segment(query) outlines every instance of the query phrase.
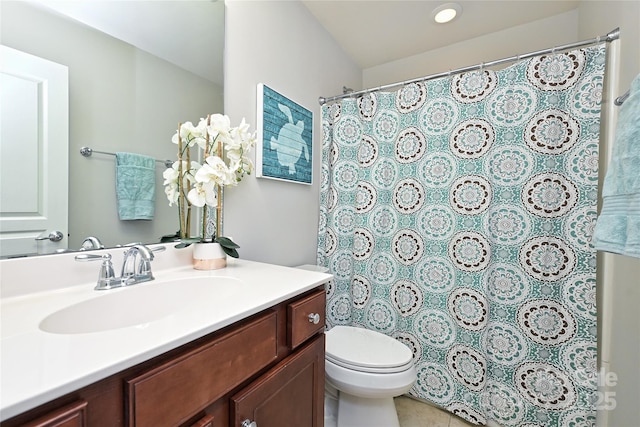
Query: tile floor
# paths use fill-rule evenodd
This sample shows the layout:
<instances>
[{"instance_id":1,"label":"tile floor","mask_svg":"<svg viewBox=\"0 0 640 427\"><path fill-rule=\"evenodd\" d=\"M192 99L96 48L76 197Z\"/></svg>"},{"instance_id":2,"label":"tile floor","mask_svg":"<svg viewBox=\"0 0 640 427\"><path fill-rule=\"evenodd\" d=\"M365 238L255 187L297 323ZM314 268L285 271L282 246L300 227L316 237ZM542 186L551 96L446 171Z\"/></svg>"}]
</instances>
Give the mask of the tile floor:
<instances>
[{"instance_id":1,"label":"tile floor","mask_svg":"<svg viewBox=\"0 0 640 427\"><path fill-rule=\"evenodd\" d=\"M400 427L469 427L473 425L458 417L435 407L411 398L404 396L395 398L396 408L400 423Z\"/></svg>"}]
</instances>

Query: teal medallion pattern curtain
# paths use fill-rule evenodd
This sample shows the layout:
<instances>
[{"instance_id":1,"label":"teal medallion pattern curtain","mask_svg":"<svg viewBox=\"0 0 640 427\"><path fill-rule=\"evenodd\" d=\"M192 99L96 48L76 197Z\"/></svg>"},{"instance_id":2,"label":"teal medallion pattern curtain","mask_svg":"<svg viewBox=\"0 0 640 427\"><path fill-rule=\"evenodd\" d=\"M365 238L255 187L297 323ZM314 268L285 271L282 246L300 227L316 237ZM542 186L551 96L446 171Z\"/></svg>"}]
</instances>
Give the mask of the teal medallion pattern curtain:
<instances>
[{"instance_id":1,"label":"teal medallion pattern curtain","mask_svg":"<svg viewBox=\"0 0 640 427\"><path fill-rule=\"evenodd\" d=\"M329 267L335 278L328 289L327 325L348 324L379 331L408 344L413 352L419 378L409 393L446 409L474 423L483 424L491 420L505 426L589 426L595 424L597 368L596 325L596 254L590 242L596 218L600 105L605 64L605 44L594 47L532 58L499 71L483 70L407 85L394 93L377 93L322 106L323 154L318 252L318 263Z\"/></svg>"}]
</instances>

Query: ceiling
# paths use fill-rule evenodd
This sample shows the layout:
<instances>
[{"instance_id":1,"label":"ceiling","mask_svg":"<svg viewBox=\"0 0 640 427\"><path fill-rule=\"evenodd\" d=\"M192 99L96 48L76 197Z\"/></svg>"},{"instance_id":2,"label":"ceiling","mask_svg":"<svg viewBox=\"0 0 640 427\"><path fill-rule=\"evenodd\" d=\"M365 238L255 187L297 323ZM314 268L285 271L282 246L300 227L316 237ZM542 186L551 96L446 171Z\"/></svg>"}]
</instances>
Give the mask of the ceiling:
<instances>
[{"instance_id":1,"label":"ceiling","mask_svg":"<svg viewBox=\"0 0 640 427\"><path fill-rule=\"evenodd\" d=\"M368 68L501 30L575 9L580 0L462 0L457 2L462 8L462 14L449 24L436 24L431 17L434 8L451 0L300 0L352 59L363 69ZM178 0L164 1L132 0L31 0L39 4L87 24L217 83L222 84L222 69L216 58L222 58L224 46L224 18L213 24L212 16L224 16L224 0ZM212 52L206 56L200 52Z\"/></svg>"},{"instance_id":2,"label":"ceiling","mask_svg":"<svg viewBox=\"0 0 640 427\"><path fill-rule=\"evenodd\" d=\"M361 68L365 69L494 32L575 9L579 5L579 0L504 0L500 1L470 0L456 1L462 8L462 14L448 24L436 24L431 17L433 9L452 0L435 1L424 0L301 0L305 5L345 51Z\"/></svg>"}]
</instances>

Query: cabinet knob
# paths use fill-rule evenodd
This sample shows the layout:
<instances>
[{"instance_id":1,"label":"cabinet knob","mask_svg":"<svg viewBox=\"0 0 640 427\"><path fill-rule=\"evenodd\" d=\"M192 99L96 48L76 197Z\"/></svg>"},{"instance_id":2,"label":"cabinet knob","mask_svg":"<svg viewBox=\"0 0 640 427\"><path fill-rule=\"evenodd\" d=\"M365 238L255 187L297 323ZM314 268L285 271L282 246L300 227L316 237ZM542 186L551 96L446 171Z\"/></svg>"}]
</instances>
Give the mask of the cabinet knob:
<instances>
[{"instance_id":1,"label":"cabinet knob","mask_svg":"<svg viewBox=\"0 0 640 427\"><path fill-rule=\"evenodd\" d=\"M310 323L317 324L319 323L320 319L320 315L317 313L312 313L308 315L308 319Z\"/></svg>"},{"instance_id":2,"label":"cabinet knob","mask_svg":"<svg viewBox=\"0 0 640 427\"><path fill-rule=\"evenodd\" d=\"M242 422L241 427L257 427L257 423L255 421L251 421L248 419L246 419Z\"/></svg>"}]
</instances>

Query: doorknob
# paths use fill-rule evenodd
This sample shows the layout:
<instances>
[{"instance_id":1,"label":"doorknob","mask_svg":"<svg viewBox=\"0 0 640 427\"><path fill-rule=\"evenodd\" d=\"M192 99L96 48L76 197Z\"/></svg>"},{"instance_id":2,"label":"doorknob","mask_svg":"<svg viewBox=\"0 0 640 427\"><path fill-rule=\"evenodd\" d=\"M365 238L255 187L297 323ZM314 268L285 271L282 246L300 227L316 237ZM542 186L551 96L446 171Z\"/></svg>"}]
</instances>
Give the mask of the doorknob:
<instances>
[{"instance_id":1,"label":"doorknob","mask_svg":"<svg viewBox=\"0 0 640 427\"><path fill-rule=\"evenodd\" d=\"M40 237L35 238L35 240L49 240L53 242L57 242L62 240L64 236L62 232L58 231L52 231L48 236Z\"/></svg>"},{"instance_id":2,"label":"doorknob","mask_svg":"<svg viewBox=\"0 0 640 427\"><path fill-rule=\"evenodd\" d=\"M257 427L257 423L254 421L248 420L250 419L246 419L242 422L241 427Z\"/></svg>"}]
</instances>

